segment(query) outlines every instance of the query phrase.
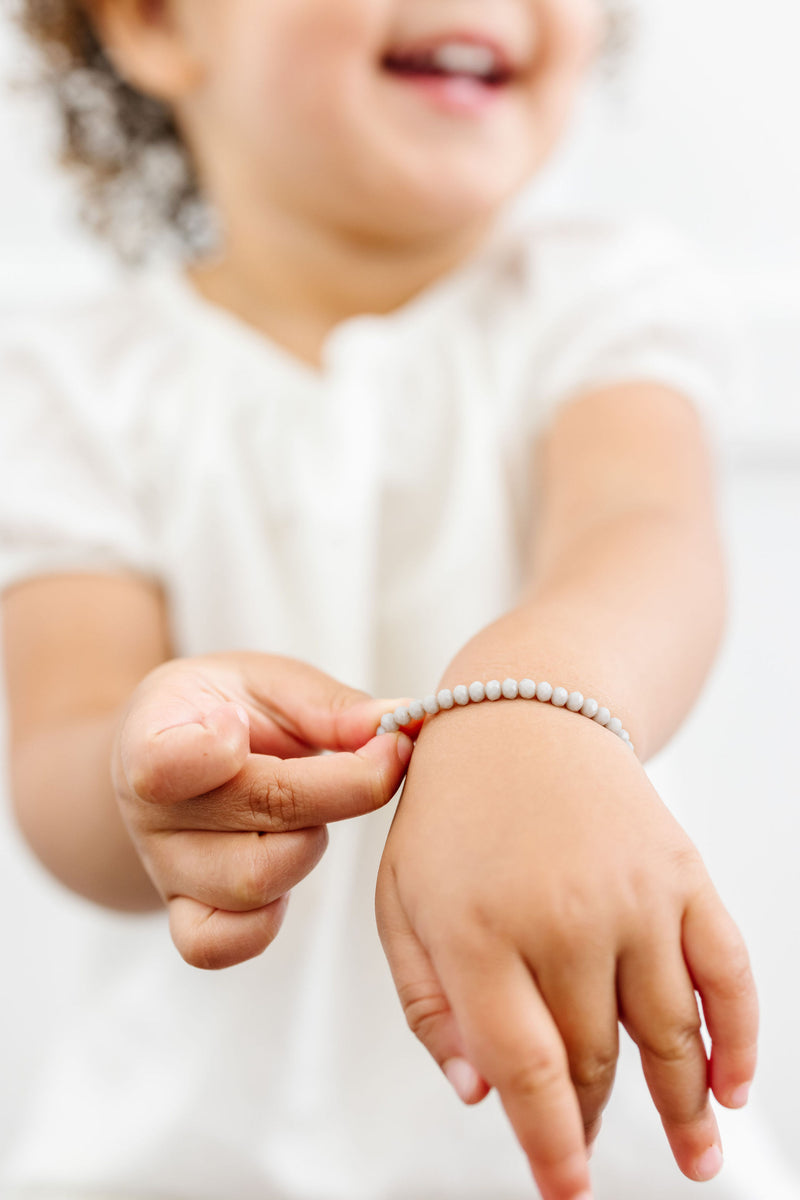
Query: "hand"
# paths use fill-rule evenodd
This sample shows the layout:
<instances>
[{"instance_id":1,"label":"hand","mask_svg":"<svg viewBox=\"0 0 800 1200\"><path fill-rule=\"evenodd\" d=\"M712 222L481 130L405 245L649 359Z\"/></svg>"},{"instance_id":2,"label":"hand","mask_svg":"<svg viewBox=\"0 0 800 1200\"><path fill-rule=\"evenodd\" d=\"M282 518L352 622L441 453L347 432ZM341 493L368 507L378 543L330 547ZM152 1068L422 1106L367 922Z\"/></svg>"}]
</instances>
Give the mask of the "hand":
<instances>
[{"instance_id":1,"label":"hand","mask_svg":"<svg viewBox=\"0 0 800 1200\"><path fill-rule=\"evenodd\" d=\"M743 941L716 894L695 848L656 794L635 754L603 728L548 705L512 703L443 712L422 729L382 861L376 901L380 935L409 1024L469 1104L495 1086L546 1200L582 1200L591 1195L587 1156L611 1090L618 1050L618 1020L639 1046L647 1083L679 1166L692 1179L710 1178L720 1168L719 1135L707 1088L727 1107L740 1107L755 1068L757 1002ZM694 990L700 994L713 1049L708 1065Z\"/></svg>"},{"instance_id":2,"label":"hand","mask_svg":"<svg viewBox=\"0 0 800 1200\"><path fill-rule=\"evenodd\" d=\"M204 968L223 968L260 954L278 933L292 888L317 865L327 845L326 823L367 813L384 805L399 787L412 747L405 734L373 738L380 716L394 701L376 701L299 662L277 656L240 654L170 661L149 674L135 692L120 725L113 756L114 785L125 823L143 864L168 908L172 938L187 963ZM318 757L321 748L340 752Z\"/></svg>"}]
</instances>

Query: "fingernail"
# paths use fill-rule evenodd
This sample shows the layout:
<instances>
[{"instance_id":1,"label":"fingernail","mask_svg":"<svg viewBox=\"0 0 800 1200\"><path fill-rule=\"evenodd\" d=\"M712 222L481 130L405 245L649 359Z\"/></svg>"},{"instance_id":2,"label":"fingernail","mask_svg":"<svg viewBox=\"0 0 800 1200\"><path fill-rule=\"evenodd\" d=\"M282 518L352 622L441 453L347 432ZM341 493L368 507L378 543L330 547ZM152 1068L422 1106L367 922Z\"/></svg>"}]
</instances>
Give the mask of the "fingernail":
<instances>
[{"instance_id":1,"label":"fingernail","mask_svg":"<svg viewBox=\"0 0 800 1200\"><path fill-rule=\"evenodd\" d=\"M751 1084L748 1083L735 1089L730 1096L730 1106L734 1108L742 1108L747 1104L750 1092Z\"/></svg>"},{"instance_id":2,"label":"fingernail","mask_svg":"<svg viewBox=\"0 0 800 1200\"><path fill-rule=\"evenodd\" d=\"M591 1192L587 1191L584 1191L574 1197L574 1200L593 1200L593 1196Z\"/></svg>"},{"instance_id":3,"label":"fingernail","mask_svg":"<svg viewBox=\"0 0 800 1200\"><path fill-rule=\"evenodd\" d=\"M695 1175L698 1181L708 1181L714 1178L719 1172L723 1164L723 1157L721 1149L718 1145L714 1145L707 1149L697 1161L695 1165Z\"/></svg>"},{"instance_id":4,"label":"fingernail","mask_svg":"<svg viewBox=\"0 0 800 1200\"><path fill-rule=\"evenodd\" d=\"M397 753L402 765L407 766L410 760L414 748L414 744L410 738L406 735L401 733L397 737Z\"/></svg>"},{"instance_id":5,"label":"fingernail","mask_svg":"<svg viewBox=\"0 0 800 1200\"><path fill-rule=\"evenodd\" d=\"M443 1064L443 1072L461 1100L466 1104L470 1101L480 1086L481 1080L476 1070L465 1059L458 1057L453 1057Z\"/></svg>"}]
</instances>

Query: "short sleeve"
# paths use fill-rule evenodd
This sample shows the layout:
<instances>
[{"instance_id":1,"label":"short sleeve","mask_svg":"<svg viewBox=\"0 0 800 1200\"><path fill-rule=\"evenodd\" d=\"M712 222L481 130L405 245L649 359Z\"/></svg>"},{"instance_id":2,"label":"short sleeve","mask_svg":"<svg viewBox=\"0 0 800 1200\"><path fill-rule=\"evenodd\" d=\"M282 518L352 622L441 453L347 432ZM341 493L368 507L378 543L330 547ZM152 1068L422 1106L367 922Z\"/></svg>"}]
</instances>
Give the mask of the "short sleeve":
<instances>
[{"instance_id":1,"label":"short sleeve","mask_svg":"<svg viewBox=\"0 0 800 1200\"><path fill-rule=\"evenodd\" d=\"M533 249L532 271L543 315L538 338L532 414L535 432L543 428L562 404L582 393L618 383L647 381L670 387L689 398L700 412L712 441L719 443L732 416L738 385L733 327L723 287L693 248L672 232L643 223L627 229L598 226L571 233L567 229Z\"/></svg>"},{"instance_id":2,"label":"short sleeve","mask_svg":"<svg viewBox=\"0 0 800 1200\"><path fill-rule=\"evenodd\" d=\"M129 422L119 397L98 378L93 379L91 341L72 322L49 319L8 322L0 329L0 590L33 576L57 572L124 571L152 574L152 565L141 507L137 502L137 464Z\"/></svg>"}]
</instances>

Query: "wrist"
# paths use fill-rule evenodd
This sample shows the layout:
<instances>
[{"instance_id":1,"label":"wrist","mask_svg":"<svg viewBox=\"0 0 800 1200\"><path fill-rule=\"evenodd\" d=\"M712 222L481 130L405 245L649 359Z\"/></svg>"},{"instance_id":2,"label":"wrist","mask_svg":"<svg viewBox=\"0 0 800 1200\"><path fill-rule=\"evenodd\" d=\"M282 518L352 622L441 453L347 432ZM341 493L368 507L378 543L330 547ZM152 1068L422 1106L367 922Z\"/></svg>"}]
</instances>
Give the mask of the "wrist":
<instances>
[{"instance_id":1,"label":"wrist","mask_svg":"<svg viewBox=\"0 0 800 1200\"><path fill-rule=\"evenodd\" d=\"M643 714L644 704L637 701L637 688L632 664L607 651L601 641L593 645L581 632L573 633L561 622L547 621L528 610L510 614L476 635L449 663L436 689L449 689L479 681L529 678L537 683L548 682L553 689L562 688L568 696L578 693L586 700L592 699L621 723L642 762L649 756L651 744ZM537 708L566 707L547 703L532 706ZM576 713L566 712L565 718L575 717Z\"/></svg>"},{"instance_id":2,"label":"wrist","mask_svg":"<svg viewBox=\"0 0 800 1200\"><path fill-rule=\"evenodd\" d=\"M551 798L559 805L564 788L585 779L593 781L589 795L600 778L620 779L642 775L642 767L635 753L620 739L592 721L547 703L498 701L445 710L425 722L417 738L411 762L407 786L416 794L421 780L439 781L423 790L428 804L436 794L458 792L460 806L483 811L488 803L495 813L499 796L514 807L513 795L525 806L548 809Z\"/></svg>"}]
</instances>

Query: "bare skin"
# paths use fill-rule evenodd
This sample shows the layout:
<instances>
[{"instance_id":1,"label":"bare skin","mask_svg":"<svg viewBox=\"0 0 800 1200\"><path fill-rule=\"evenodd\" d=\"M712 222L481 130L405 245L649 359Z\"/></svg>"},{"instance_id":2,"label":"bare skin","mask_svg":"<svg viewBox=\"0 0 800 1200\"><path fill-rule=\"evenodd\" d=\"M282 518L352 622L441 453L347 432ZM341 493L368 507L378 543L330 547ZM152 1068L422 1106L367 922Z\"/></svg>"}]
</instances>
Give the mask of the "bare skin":
<instances>
[{"instance_id":1,"label":"bare skin","mask_svg":"<svg viewBox=\"0 0 800 1200\"><path fill-rule=\"evenodd\" d=\"M326 823L370 812L389 801L399 786L412 749L408 737L372 738L386 701L376 701L299 662L265 654L216 655L201 659L162 661L168 649L160 594L147 582L130 577L75 576L39 579L10 590L4 601L5 660L10 703L13 792L18 823L41 860L65 885L99 904L136 912L167 905L173 941L185 959L197 966L221 968L260 954L279 932L290 890L317 864L326 848ZM321 748L339 752L320 759Z\"/></svg>"},{"instance_id":2,"label":"bare skin","mask_svg":"<svg viewBox=\"0 0 800 1200\"><path fill-rule=\"evenodd\" d=\"M468 1103L479 1101L490 1086L496 1087L547 1200L570 1200L588 1188L585 1149L596 1138L613 1080L620 1020L640 1047L644 1072L679 1167L690 1179L710 1179L721 1167L721 1143L708 1092L728 1108L743 1105L756 1060L757 1002L744 943L710 882L699 855L652 788L641 764L665 743L690 707L712 660L722 624L723 577L706 450L696 416L681 398L646 384L584 397L562 412L538 450L542 492L530 582L523 604L470 641L445 672L441 685L526 674L584 690L621 716L638 754L599 726L547 705L500 704L442 714L422 728L376 889L379 929L409 1023ZM709 1068L702 1043L696 988L713 1045Z\"/></svg>"},{"instance_id":3,"label":"bare skin","mask_svg":"<svg viewBox=\"0 0 800 1200\"><path fill-rule=\"evenodd\" d=\"M586 1151L596 1135L613 1078L619 1019L640 1045L645 1073L680 1168L692 1179L716 1173L719 1136L711 1109L695 987L712 1037L710 1085L719 1103L737 1108L754 1071L757 1007L746 952L691 843L656 796L641 765L669 736L691 704L715 651L721 619L722 575L705 452L695 416L682 398L646 385L586 397L562 412L541 449L542 496L529 591L519 607L466 646L442 678L445 684L526 672L582 686L623 717L640 757L601 728L565 712L538 705L485 706L436 718L420 735L386 851L376 893L380 933L411 1026L470 1104L497 1086L545 1198L567 1200L590 1188ZM221 967L263 951L279 930L288 889L313 867L324 847L324 822L370 810L389 798L402 777L407 739L380 738L361 751L387 701L370 701L302 665L258 655L173 662L153 669L153 659L165 646L160 598L151 586L132 579L39 580L10 591L4 607L19 822L44 862L69 885L101 902L123 908L168 903L175 944L195 965ZM344 752L324 759L305 757L323 744ZM276 710L274 696L297 696L291 711ZM126 704L136 674L151 668ZM120 640L120 629L137 629L135 641ZM246 709L250 734L234 706Z\"/></svg>"},{"instance_id":4,"label":"bare skin","mask_svg":"<svg viewBox=\"0 0 800 1200\"><path fill-rule=\"evenodd\" d=\"M694 989L699 992L713 1043L709 1081L719 1103L736 1108L754 1072L757 1005L745 950L690 843L655 794L640 765L670 738L693 704L716 652L723 622L724 583L708 450L698 421L686 399L642 381L575 399L541 440L534 476L540 483L528 585L516 608L465 646L443 675L444 685L525 673L580 687L624 718L639 758L598 726L545 706L506 705L442 716L422 729L378 881L377 906L382 939L410 1024L468 1103L497 1087L545 1200L584 1200L592 1193L587 1157L611 1085L620 1019L641 1045L644 1070L679 1166L691 1178L709 1178L721 1165ZM387 312L465 258L497 213L557 143L597 40L594 0L436 0L232 0L224 5L194 1L93 0L91 8L114 57L132 83L170 104L196 155L204 185L222 216L228 238L217 261L194 272L198 289L312 364L335 322L356 312ZM169 905L173 936L188 961L216 968L260 952L278 932L286 890L313 867L324 845L323 823L372 809L392 795L409 749L403 738L368 739L384 707L300 664L258 656L172 662L162 597L141 579L84 577L20 583L3 601L19 823L42 860L65 884L103 904L126 909ZM525 49L512 83L484 123L444 122L381 68L384 47L471 22L498 23L487 34Z\"/></svg>"}]
</instances>

